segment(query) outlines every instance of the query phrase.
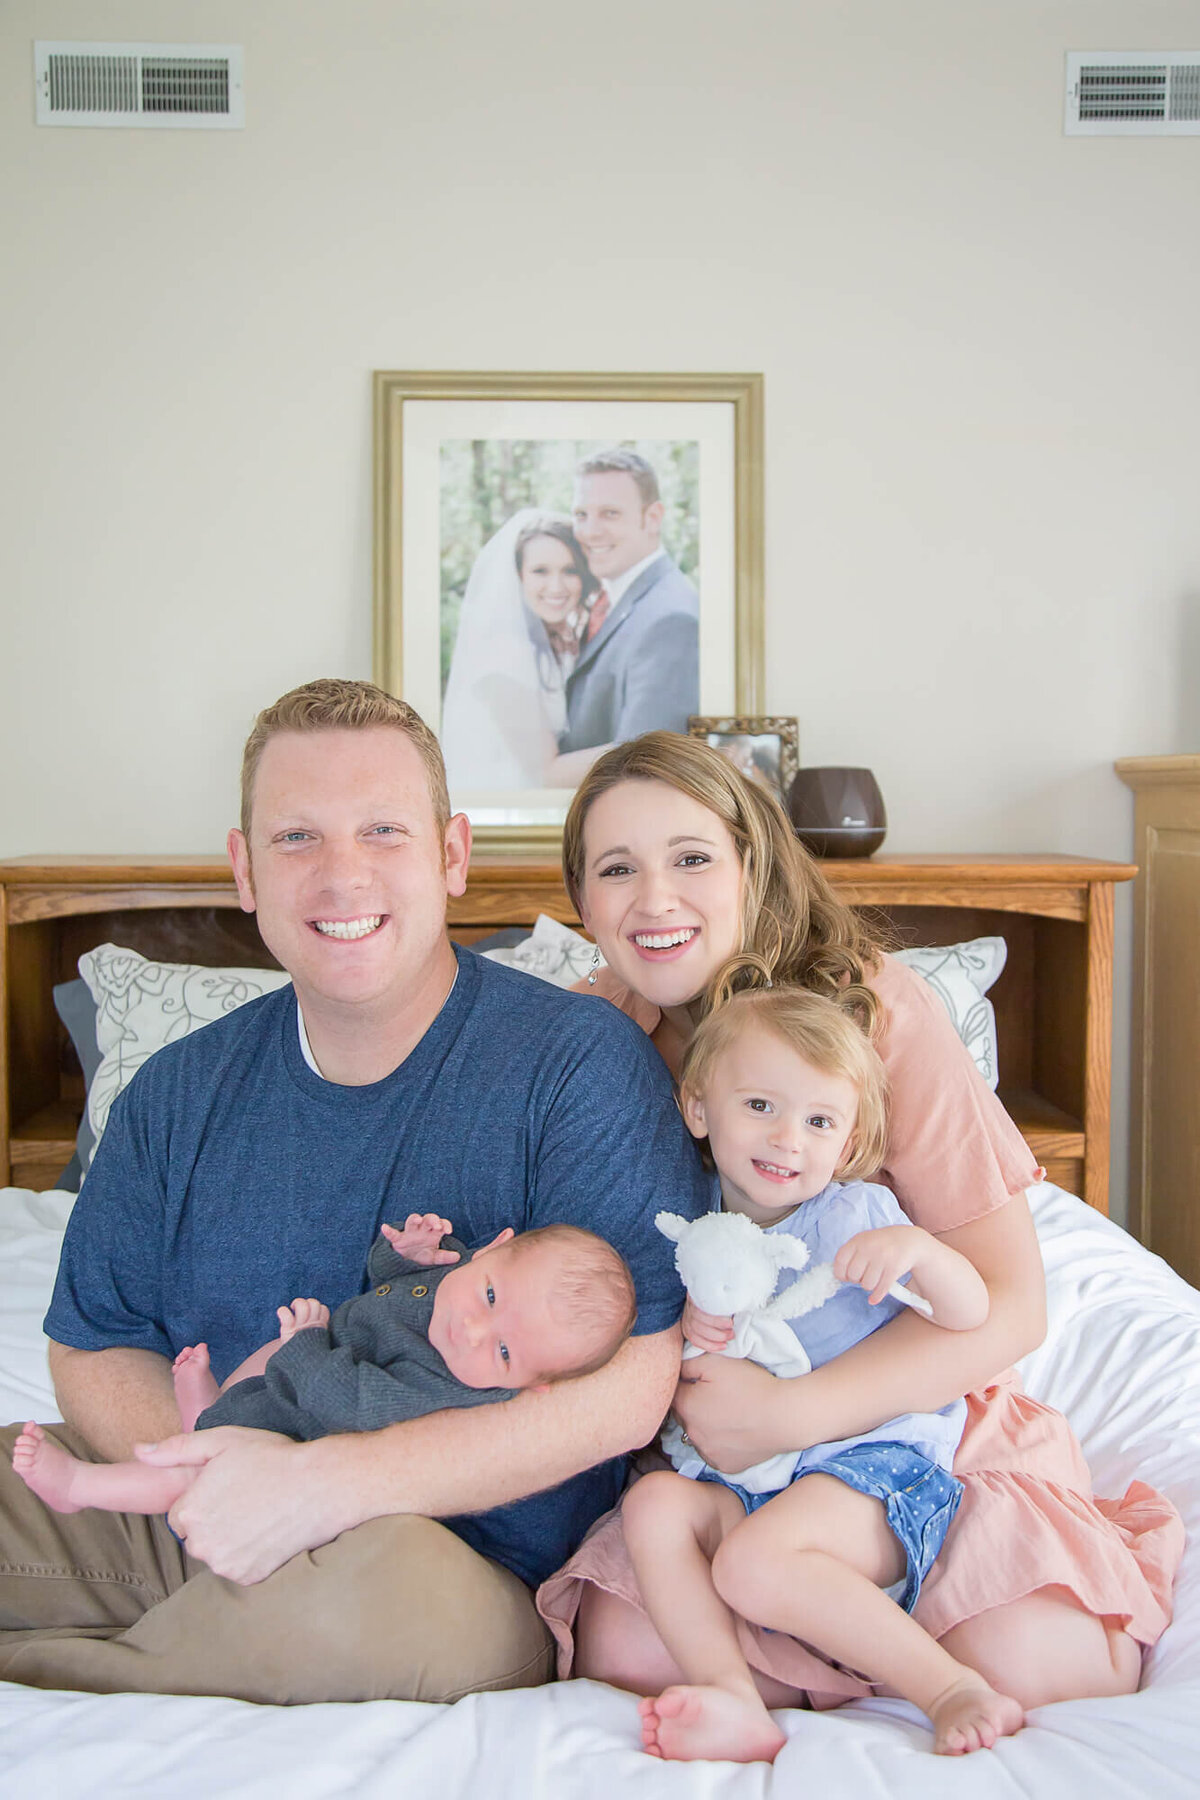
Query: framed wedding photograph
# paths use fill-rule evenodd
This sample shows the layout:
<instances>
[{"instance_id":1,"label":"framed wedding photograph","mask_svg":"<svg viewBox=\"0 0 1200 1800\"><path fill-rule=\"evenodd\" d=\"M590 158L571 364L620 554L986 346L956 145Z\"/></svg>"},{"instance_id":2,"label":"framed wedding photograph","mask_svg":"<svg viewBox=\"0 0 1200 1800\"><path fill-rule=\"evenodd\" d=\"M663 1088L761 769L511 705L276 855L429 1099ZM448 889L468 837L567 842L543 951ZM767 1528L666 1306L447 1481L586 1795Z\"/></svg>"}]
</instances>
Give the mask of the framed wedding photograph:
<instances>
[{"instance_id":1,"label":"framed wedding photograph","mask_svg":"<svg viewBox=\"0 0 1200 1800\"><path fill-rule=\"evenodd\" d=\"M375 468L375 681L416 708L440 737L454 809L468 812L479 847L531 852L555 848L574 788L604 748L653 728L686 732L691 716L752 708L762 687L762 378L758 375L377 372L374 378Z\"/></svg>"},{"instance_id":2,"label":"framed wedding photograph","mask_svg":"<svg viewBox=\"0 0 1200 1800\"><path fill-rule=\"evenodd\" d=\"M692 716L688 722L689 734L703 739L726 756L748 777L759 781L783 802L798 770L798 720L794 717L741 715L737 716Z\"/></svg>"}]
</instances>

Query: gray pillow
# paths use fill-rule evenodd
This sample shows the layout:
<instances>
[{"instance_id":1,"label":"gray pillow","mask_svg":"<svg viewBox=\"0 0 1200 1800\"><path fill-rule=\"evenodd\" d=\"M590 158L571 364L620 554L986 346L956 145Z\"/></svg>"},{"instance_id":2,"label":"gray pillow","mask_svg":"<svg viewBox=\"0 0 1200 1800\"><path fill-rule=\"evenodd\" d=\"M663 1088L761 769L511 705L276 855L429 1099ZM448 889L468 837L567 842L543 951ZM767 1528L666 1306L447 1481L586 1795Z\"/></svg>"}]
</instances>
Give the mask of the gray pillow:
<instances>
[{"instance_id":1,"label":"gray pillow","mask_svg":"<svg viewBox=\"0 0 1200 1800\"><path fill-rule=\"evenodd\" d=\"M53 999L56 1011L68 1033L82 1069L86 1094L99 1067L101 1055L96 1036L96 1003L86 983L80 977L53 987ZM94 1144L85 1098L84 1108L77 1134L75 1154L57 1181L57 1188L78 1193Z\"/></svg>"},{"instance_id":2,"label":"gray pillow","mask_svg":"<svg viewBox=\"0 0 1200 1800\"><path fill-rule=\"evenodd\" d=\"M470 950L479 954L485 954L490 950L515 947L531 936L531 927L514 926L500 929L467 945Z\"/></svg>"}]
</instances>

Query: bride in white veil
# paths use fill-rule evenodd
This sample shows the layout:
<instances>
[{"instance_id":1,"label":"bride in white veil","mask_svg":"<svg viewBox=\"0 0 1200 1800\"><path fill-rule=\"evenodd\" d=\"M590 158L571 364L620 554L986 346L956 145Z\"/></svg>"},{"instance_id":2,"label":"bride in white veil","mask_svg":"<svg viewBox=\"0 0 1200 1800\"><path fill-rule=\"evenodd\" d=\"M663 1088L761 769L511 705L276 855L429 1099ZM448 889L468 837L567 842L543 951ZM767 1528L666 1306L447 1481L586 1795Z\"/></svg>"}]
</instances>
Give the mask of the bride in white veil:
<instances>
[{"instance_id":1,"label":"bride in white veil","mask_svg":"<svg viewBox=\"0 0 1200 1800\"><path fill-rule=\"evenodd\" d=\"M596 585L565 517L526 507L512 516L490 539L474 562L464 595L442 711L441 741L451 789L517 789L572 785L582 771L567 770L568 759L558 759L558 737L566 722L565 682L577 656L579 636L586 622L586 599ZM599 751L586 753L589 763Z\"/></svg>"}]
</instances>

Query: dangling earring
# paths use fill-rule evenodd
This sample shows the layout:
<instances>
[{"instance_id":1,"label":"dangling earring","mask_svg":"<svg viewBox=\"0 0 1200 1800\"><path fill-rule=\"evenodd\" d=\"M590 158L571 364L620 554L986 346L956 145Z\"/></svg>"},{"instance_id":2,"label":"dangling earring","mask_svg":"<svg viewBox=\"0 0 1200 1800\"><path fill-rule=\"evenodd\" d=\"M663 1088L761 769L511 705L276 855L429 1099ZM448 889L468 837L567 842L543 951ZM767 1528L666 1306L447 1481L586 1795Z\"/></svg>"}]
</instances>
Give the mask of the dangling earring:
<instances>
[{"instance_id":1,"label":"dangling earring","mask_svg":"<svg viewBox=\"0 0 1200 1800\"><path fill-rule=\"evenodd\" d=\"M594 946L592 965L586 979L588 984L594 986L597 978L597 972L599 968L601 960L598 945Z\"/></svg>"}]
</instances>

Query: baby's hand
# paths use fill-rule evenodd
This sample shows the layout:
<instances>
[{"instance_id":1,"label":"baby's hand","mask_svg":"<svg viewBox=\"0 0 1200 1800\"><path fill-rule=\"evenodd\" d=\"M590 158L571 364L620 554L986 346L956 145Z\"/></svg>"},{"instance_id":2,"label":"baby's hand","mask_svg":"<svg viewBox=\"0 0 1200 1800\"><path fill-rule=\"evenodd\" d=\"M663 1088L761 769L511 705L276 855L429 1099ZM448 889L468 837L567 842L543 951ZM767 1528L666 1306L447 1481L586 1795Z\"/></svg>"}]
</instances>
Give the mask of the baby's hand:
<instances>
[{"instance_id":1,"label":"baby's hand","mask_svg":"<svg viewBox=\"0 0 1200 1800\"><path fill-rule=\"evenodd\" d=\"M382 1234L394 1250L406 1259L425 1267L448 1265L460 1260L459 1252L440 1248L442 1238L452 1233L452 1226L449 1220L430 1213L423 1215L413 1213L408 1216L402 1229L385 1223L381 1227Z\"/></svg>"},{"instance_id":2,"label":"baby's hand","mask_svg":"<svg viewBox=\"0 0 1200 1800\"><path fill-rule=\"evenodd\" d=\"M689 1297L686 1301L682 1317L682 1327L685 1338L701 1350L712 1353L720 1353L733 1336L733 1322L730 1316L710 1315L697 1308Z\"/></svg>"},{"instance_id":3,"label":"baby's hand","mask_svg":"<svg viewBox=\"0 0 1200 1800\"><path fill-rule=\"evenodd\" d=\"M330 1312L327 1306L311 1298L296 1298L290 1306L281 1306L276 1310L280 1325L280 1340L284 1344L298 1332L313 1327L323 1327L329 1324Z\"/></svg>"},{"instance_id":4,"label":"baby's hand","mask_svg":"<svg viewBox=\"0 0 1200 1800\"><path fill-rule=\"evenodd\" d=\"M887 1296L889 1288L904 1276L916 1272L920 1267L928 1234L918 1227L901 1225L864 1231L849 1239L838 1251L833 1261L833 1272L839 1280L855 1284L869 1291L869 1303L875 1305Z\"/></svg>"}]
</instances>

